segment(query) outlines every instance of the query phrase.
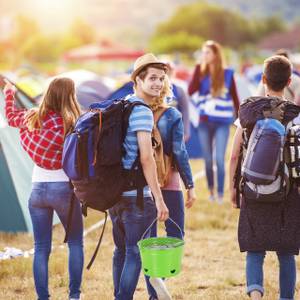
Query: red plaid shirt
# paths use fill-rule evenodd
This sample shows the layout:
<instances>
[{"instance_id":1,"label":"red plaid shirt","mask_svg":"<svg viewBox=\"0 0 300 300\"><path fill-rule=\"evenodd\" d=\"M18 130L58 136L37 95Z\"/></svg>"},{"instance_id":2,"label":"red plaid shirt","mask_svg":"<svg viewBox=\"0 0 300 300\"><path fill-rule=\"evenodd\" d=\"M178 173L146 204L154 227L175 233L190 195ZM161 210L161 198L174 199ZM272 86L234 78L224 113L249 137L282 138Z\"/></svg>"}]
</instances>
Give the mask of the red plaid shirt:
<instances>
[{"instance_id":1,"label":"red plaid shirt","mask_svg":"<svg viewBox=\"0 0 300 300\"><path fill-rule=\"evenodd\" d=\"M27 110L23 109L19 109L14 106L14 90L8 90L5 94L5 99L6 103L5 110L7 121L9 126L16 127L20 129L21 144L24 149L29 155L35 164L45 169L55 170L62 168L62 154L64 138L64 131L62 116L54 112L49 112L42 122L41 128L30 131L29 130L24 123L24 118Z\"/></svg>"}]
</instances>

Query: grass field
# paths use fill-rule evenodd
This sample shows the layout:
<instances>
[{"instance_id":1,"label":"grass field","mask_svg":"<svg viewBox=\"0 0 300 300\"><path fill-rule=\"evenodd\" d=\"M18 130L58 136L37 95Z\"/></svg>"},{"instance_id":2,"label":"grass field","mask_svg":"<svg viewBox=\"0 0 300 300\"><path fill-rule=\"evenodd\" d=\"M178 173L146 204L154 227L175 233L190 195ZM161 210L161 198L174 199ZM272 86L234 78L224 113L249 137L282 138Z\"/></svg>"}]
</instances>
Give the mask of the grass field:
<instances>
[{"instance_id":1,"label":"grass field","mask_svg":"<svg viewBox=\"0 0 300 300\"><path fill-rule=\"evenodd\" d=\"M197 182L197 201L192 209L186 211L186 236L185 253L183 261L183 270L179 275L166 281L168 287L174 299L202 300L249 299L245 294L245 255L239 252L236 233L237 229L238 211L231 208L227 191L225 197L225 204L209 203L204 177ZM113 287L111 273L111 266L113 247L111 231L111 224L109 221L98 256L90 271L85 270L83 276L82 299L89 300L113 300ZM28 258L21 258L5 261L0 261L0 300L8 299L21 300L35 299L34 285L31 268L32 257ZM53 245L55 246L51 255L49 271L50 275L49 286L52 299L59 300L67 299L68 284L67 263L67 248L61 248L64 232L59 224L54 229ZM264 299L273 300L278 299L278 265L275 253L269 253L266 258L265 267L265 285L266 293ZM7 246L23 249L32 249L33 241L31 235L27 234L0 234L0 250ZM85 245L86 262L89 260L94 250L100 233L100 228L86 236ZM141 276L135 295L135 300L148 299L146 292L143 276ZM97 213L91 213L85 221L86 229L104 216ZM193 173L203 169L203 164L199 161L192 161ZM300 299L299 278L297 284L298 288L295 299ZM300 267L298 258L298 272Z\"/></svg>"}]
</instances>

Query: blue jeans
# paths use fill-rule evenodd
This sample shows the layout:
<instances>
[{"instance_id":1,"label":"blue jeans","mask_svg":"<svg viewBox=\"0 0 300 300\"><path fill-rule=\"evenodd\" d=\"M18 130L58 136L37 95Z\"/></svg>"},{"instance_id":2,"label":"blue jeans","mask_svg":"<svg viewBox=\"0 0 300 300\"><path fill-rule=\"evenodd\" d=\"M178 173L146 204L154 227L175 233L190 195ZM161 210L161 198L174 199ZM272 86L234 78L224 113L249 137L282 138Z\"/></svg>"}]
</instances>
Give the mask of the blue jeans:
<instances>
[{"instance_id":1,"label":"blue jeans","mask_svg":"<svg viewBox=\"0 0 300 300\"><path fill-rule=\"evenodd\" d=\"M296 279L296 266L295 259L294 255L279 253L277 252L279 263L279 273L280 295L280 300L293 300L294 298ZM259 291L262 295L264 294L263 281L263 265L266 252L265 251L259 252L252 252L248 251L246 259L246 267L247 289L247 293L250 295L251 292L255 290Z\"/></svg>"},{"instance_id":2,"label":"blue jeans","mask_svg":"<svg viewBox=\"0 0 300 300\"><path fill-rule=\"evenodd\" d=\"M29 202L29 209L33 226L35 249L33 264L33 271L36 291L39 300L47 299L50 297L48 289L48 261L51 250L52 238L52 229L53 213L55 210L65 229L67 223L69 207L72 194L72 190L69 185L69 182L38 182L33 184ZM81 293L80 289L82 277L84 255L83 254L83 226L81 210L79 201L75 199L71 225L68 242L69 252L69 296L73 298L79 298Z\"/></svg>"},{"instance_id":3,"label":"blue jeans","mask_svg":"<svg viewBox=\"0 0 300 300\"><path fill-rule=\"evenodd\" d=\"M116 300L132 300L139 278L141 267L141 260L137 243L141 238L145 231L156 217L156 209L155 204L151 197L144 197L144 210L141 210L136 204L136 197L124 197L113 207L109 211L113 227L113 236L115 247L113 258L113 271L114 295ZM150 236L150 232L145 236L146 237Z\"/></svg>"},{"instance_id":4,"label":"blue jeans","mask_svg":"<svg viewBox=\"0 0 300 300\"><path fill-rule=\"evenodd\" d=\"M224 187L225 169L224 165L225 155L229 134L230 125L221 123L212 122L206 121L208 122L200 122L198 129L198 133L205 162L206 176L209 189L212 190L214 187L213 159L213 144L215 141L215 150L217 170L217 180L218 184L217 191L219 196L223 196L224 192Z\"/></svg>"},{"instance_id":5,"label":"blue jeans","mask_svg":"<svg viewBox=\"0 0 300 300\"><path fill-rule=\"evenodd\" d=\"M169 217L177 223L181 230L184 237L184 200L182 191L162 190L163 197L166 205L169 210ZM182 236L178 228L168 219L165 223L165 229L168 237L176 237L182 239ZM150 299L153 298L157 298L156 292L149 281L149 277L145 275L148 293L150 295ZM151 237L157 237L157 226L153 226L151 230Z\"/></svg>"}]
</instances>

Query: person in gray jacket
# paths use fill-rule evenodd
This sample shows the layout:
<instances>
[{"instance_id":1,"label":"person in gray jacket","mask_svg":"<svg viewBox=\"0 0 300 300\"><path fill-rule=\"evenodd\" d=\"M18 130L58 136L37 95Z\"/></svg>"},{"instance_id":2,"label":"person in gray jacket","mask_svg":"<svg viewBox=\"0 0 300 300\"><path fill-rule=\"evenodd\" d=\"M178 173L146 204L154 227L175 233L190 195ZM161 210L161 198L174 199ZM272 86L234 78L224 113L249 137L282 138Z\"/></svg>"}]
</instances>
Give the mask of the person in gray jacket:
<instances>
[{"instance_id":1,"label":"person in gray jacket","mask_svg":"<svg viewBox=\"0 0 300 300\"><path fill-rule=\"evenodd\" d=\"M263 282L263 265L266 251L275 251L278 257L279 265L280 300L294 300L296 277L296 268L295 255L299 255L300 221L300 210L299 191L296 185L291 181L291 188L286 198L283 202L275 203L259 203L247 198L241 190L240 215L238 229L238 239L241 252L247 252L246 261L246 270L247 292L251 299L256 300L261 299L264 293ZM291 64L288 59L282 56L274 56L267 59L264 64L263 82L265 85L267 97L275 97L284 99L284 88L288 86L291 80ZM230 173L229 171L231 200L234 207L237 207L237 201L239 194L238 186L234 184L234 179L238 164L241 145L243 141L243 128L236 122L237 127L232 146L232 151L230 159Z\"/></svg>"}]
</instances>

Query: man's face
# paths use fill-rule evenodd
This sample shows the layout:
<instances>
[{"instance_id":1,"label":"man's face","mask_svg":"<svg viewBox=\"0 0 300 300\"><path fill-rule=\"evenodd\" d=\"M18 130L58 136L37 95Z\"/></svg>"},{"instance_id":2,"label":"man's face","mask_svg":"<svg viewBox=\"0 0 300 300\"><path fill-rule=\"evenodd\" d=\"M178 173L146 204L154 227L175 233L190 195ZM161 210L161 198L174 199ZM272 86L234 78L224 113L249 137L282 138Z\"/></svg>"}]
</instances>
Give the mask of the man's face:
<instances>
[{"instance_id":1,"label":"man's face","mask_svg":"<svg viewBox=\"0 0 300 300\"><path fill-rule=\"evenodd\" d=\"M159 96L163 87L165 76L165 71L163 70L158 69L150 67L151 68L148 68L146 77L143 80L139 78L138 83L138 88L144 93L152 97L156 97Z\"/></svg>"}]
</instances>

